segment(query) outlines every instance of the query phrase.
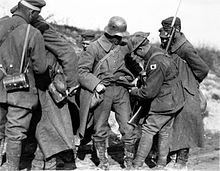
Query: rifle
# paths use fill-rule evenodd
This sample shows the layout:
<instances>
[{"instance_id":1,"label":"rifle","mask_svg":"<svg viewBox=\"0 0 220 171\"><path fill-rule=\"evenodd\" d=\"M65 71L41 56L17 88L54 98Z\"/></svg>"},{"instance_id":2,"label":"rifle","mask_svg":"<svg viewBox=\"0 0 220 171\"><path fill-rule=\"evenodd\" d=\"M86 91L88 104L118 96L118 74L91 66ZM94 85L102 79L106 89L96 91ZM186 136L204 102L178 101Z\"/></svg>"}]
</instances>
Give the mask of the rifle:
<instances>
[{"instance_id":1,"label":"rifle","mask_svg":"<svg viewBox=\"0 0 220 171\"><path fill-rule=\"evenodd\" d=\"M145 108L140 105L133 116L132 117L128 122L128 124L135 126L137 126L137 124L139 121L141 117L143 112L144 112ZM173 38L175 33L176 29L174 26L176 19L177 14L181 3L181 0L180 0L178 6L174 17L172 21L170 34L167 46L166 47L166 52L168 52L168 48L169 49ZM155 55L152 55L148 62L150 61L150 59ZM136 107L134 107L133 112L135 111Z\"/></svg>"},{"instance_id":2,"label":"rifle","mask_svg":"<svg viewBox=\"0 0 220 171\"><path fill-rule=\"evenodd\" d=\"M140 119L142 115L141 115L143 111L143 107L142 106L137 106L137 105L139 104L134 104L136 105L134 108L133 111L136 109L136 106L139 108L137 110L135 113L132 117L128 122L128 124L132 125L136 127L138 122L139 122Z\"/></svg>"},{"instance_id":3,"label":"rifle","mask_svg":"<svg viewBox=\"0 0 220 171\"><path fill-rule=\"evenodd\" d=\"M171 30L169 34L169 39L165 50L166 50L167 53L169 49L174 36L176 29L174 26L176 20L177 14L178 13L181 2L181 0L180 0L178 6L174 17L172 21L171 28Z\"/></svg>"}]
</instances>

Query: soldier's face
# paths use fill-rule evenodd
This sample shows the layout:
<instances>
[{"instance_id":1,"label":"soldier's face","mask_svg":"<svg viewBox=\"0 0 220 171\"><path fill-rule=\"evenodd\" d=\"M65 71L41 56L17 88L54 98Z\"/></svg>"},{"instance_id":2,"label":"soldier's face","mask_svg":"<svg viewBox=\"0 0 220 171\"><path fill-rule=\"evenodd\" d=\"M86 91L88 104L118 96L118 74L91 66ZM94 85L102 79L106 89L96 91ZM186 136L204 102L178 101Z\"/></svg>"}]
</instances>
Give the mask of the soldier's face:
<instances>
[{"instance_id":1,"label":"soldier's face","mask_svg":"<svg viewBox=\"0 0 220 171\"><path fill-rule=\"evenodd\" d=\"M160 46L162 47L160 48L166 49L166 47L168 43L168 38L164 38L160 37L161 42Z\"/></svg>"},{"instance_id":2,"label":"soldier's face","mask_svg":"<svg viewBox=\"0 0 220 171\"><path fill-rule=\"evenodd\" d=\"M30 15L31 22L32 22L38 19L40 12L40 11L31 10Z\"/></svg>"},{"instance_id":3,"label":"soldier's face","mask_svg":"<svg viewBox=\"0 0 220 171\"><path fill-rule=\"evenodd\" d=\"M167 45L169 38L169 33L162 28L159 30L159 35L161 42L161 46L160 44L161 48L165 49Z\"/></svg>"},{"instance_id":4,"label":"soldier's face","mask_svg":"<svg viewBox=\"0 0 220 171\"><path fill-rule=\"evenodd\" d=\"M112 39L111 40L113 44L118 45L121 43L122 39L122 37L115 35L117 36L112 36Z\"/></svg>"},{"instance_id":5,"label":"soldier's face","mask_svg":"<svg viewBox=\"0 0 220 171\"><path fill-rule=\"evenodd\" d=\"M142 58L147 54L150 48L150 47L149 43L148 45L138 47L136 51L135 49L135 54Z\"/></svg>"}]
</instances>

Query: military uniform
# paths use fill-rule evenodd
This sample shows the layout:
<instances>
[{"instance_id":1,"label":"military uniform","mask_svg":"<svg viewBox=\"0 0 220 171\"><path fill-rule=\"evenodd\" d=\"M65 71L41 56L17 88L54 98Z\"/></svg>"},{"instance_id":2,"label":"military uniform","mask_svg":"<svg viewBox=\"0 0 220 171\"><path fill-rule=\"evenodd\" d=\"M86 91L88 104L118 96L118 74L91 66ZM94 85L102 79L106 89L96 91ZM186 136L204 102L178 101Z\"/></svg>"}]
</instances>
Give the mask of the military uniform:
<instances>
[{"instance_id":1,"label":"military uniform","mask_svg":"<svg viewBox=\"0 0 220 171\"><path fill-rule=\"evenodd\" d=\"M146 73L146 77L144 80L144 85L139 89L135 89L131 91L131 95L135 96L140 100L148 102L150 106L148 112L146 111L147 116L145 121L142 125L142 135L134 161L135 165L142 165L149 152L151 148L153 136L159 132L164 135L168 138L173 122L175 114L176 116L182 108L184 104L184 97L183 93L182 84L178 77L179 72L175 64L171 59L161 52L162 53L155 56L150 60L149 65L145 69ZM163 158L159 158L159 164L163 164L166 159L166 155L168 154L168 146L164 144L163 150L164 155ZM150 59L146 57L144 60L147 61ZM152 52L152 54L156 52Z\"/></svg>"},{"instance_id":2,"label":"military uniform","mask_svg":"<svg viewBox=\"0 0 220 171\"><path fill-rule=\"evenodd\" d=\"M98 77L92 74L93 69L95 64L108 53L109 53L113 45L108 41L104 35L101 38L94 42L88 47L86 52L83 53L79 61L79 81L81 85L87 89L92 92L95 88L98 83L103 82L107 88L104 94L104 101L100 105L94 112L95 121L95 128L96 132L93 137L95 141L101 141L106 139L108 135L109 126L105 124L107 120L103 118L108 118L111 108L113 101L118 101L113 107L116 114L116 119L119 115L123 116L122 120L120 124L124 125L119 129L124 133L130 130L129 126L127 124L128 118L130 117L131 111L129 103L129 95L127 89L123 85L117 84L119 77L126 77L128 82L133 80L133 76L129 70L125 66L124 55L129 52L127 46L120 46L118 50L102 64ZM120 106L119 104L124 105L119 101L124 101L125 106ZM105 110L103 110L103 105L105 105ZM88 100L87 98L83 100Z\"/></svg>"},{"instance_id":3,"label":"military uniform","mask_svg":"<svg viewBox=\"0 0 220 171\"><path fill-rule=\"evenodd\" d=\"M82 87L80 101L80 126L78 130L78 134L83 137L84 135L87 122L87 117L84 117L88 114L91 95L94 90L99 83L105 84L106 89L103 95L104 99L102 103L98 105L98 107L94 109L93 113L94 121L94 128L95 132L93 136L94 143L104 142L108 137L110 128L108 122L109 115L111 110L115 112L116 119L119 125L119 130L122 134L122 138L125 145L130 146L134 144L135 139L133 133L133 127L127 123L132 113L130 105L129 95L127 87L134 78L131 72L127 69L125 65L125 61L124 57L129 51L128 46L118 45L115 47L103 34L99 39L92 43L88 46L86 51L82 53L82 55L79 61L79 81ZM93 74L94 66L106 55L112 51L115 51L102 64L99 71L96 76Z\"/></svg>"},{"instance_id":4,"label":"military uniform","mask_svg":"<svg viewBox=\"0 0 220 171\"><path fill-rule=\"evenodd\" d=\"M48 85L50 84L50 79L48 74L43 74L45 75L40 75L37 79L39 91L39 98L41 105L40 107L42 112L41 117L36 127L36 133L34 133L36 137L38 145L35 155L35 158L32 163L32 168L45 169L55 169L55 164L56 154L67 150L71 150L71 151L75 148L72 121L68 104L68 101L74 103L74 97L68 97L68 100L62 102L58 104L54 101L48 89ZM52 68L56 73L58 69L64 77L64 82L67 88L74 87L78 85L78 58L72 45L69 43L49 24L40 16L39 19L32 25L37 28L42 32L45 43L47 60L48 65L53 66L57 66ZM51 158L53 156L49 163L47 158ZM77 115L73 113L73 117ZM50 168L52 165L54 168Z\"/></svg>"},{"instance_id":5,"label":"military uniform","mask_svg":"<svg viewBox=\"0 0 220 171\"><path fill-rule=\"evenodd\" d=\"M31 117L33 108L37 105L38 99L37 90L35 84L34 74L40 74L45 72L47 68L46 60L45 55L45 47L43 38L40 32L36 29L31 26L28 37L24 63L24 67L26 67L29 61L27 76L29 81L30 87L26 90L19 90L11 92L6 92L3 86L2 80L4 76L0 70L1 75L0 78L1 81L0 86L1 93L0 104L7 104L7 110L6 114L7 120L5 127L5 134L7 138L7 145L6 149L7 157L7 161L8 167L3 169L16 170L17 171L21 153L21 141L26 138L26 133L29 127ZM24 44L24 41L27 30L28 24L26 19L27 17L20 11L15 13L12 17L1 21L0 31L2 35L6 35L9 30L11 30L2 44L0 48L1 64L8 74L19 73L21 62L21 56ZM46 3L43 1L39 1L33 5L26 1L24 2L19 2L23 5L28 4L36 10L40 10Z\"/></svg>"},{"instance_id":6,"label":"military uniform","mask_svg":"<svg viewBox=\"0 0 220 171\"><path fill-rule=\"evenodd\" d=\"M177 32L174 38L168 51L169 52L179 68L180 74L179 76L183 83L184 91L186 98L186 103L183 109L180 114L176 116L175 121L173 127L172 136L170 140L170 151L177 151L177 161L185 165L188 159L189 152L189 148L196 147L203 147L204 143L204 129L202 117L201 112L199 94L199 83L207 76L209 69L207 65L201 58L182 32L180 32L181 28L181 22L178 16L174 26L177 28ZM163 27L159 30L160 32L160 36L163 37L165 32L169 31L170 27L173 17L168 17L170 18L164 19L161 23Z\"/></svg>"}]
</instances>

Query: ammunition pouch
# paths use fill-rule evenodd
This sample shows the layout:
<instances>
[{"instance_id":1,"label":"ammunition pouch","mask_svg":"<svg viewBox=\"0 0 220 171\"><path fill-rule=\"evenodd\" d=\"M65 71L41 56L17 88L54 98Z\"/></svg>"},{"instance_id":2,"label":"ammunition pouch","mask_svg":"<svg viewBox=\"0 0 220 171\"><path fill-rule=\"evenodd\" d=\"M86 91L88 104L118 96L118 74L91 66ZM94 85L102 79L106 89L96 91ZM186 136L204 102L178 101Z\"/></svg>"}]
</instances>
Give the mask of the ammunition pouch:
<instances>
[{"instance_id":1,"label":"ammunition pouch","mask_svg":"<svg viewBox=\"0 0 220 171\"><path fill-rule=\"evenodd\" d=\"M3 81L3 85L7 92L11 91L15 91L27 89L30 87L28 78L26 74L27 73L16 73L11 75L7 75L1 80Z\"/></svg>"}]
</instances>

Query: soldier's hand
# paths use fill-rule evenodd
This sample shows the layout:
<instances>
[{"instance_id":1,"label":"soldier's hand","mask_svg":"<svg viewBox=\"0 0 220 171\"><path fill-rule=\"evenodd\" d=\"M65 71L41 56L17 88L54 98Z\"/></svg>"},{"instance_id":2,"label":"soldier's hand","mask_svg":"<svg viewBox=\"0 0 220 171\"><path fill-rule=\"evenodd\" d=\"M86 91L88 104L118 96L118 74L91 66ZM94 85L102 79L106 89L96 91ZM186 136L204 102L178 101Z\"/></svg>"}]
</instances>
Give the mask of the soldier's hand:
<instances>
[{"instance_id":1,"label":"soldier's hand","mask_svg":"<svg viewBox=\"0 0 220 171\"><path fill-rule=\"evenodd\" d=\"M105 91L106 87L102 84L101 83L97 85L95 89L98 93L101 93Z\"/></svg>"}]
</instances>

